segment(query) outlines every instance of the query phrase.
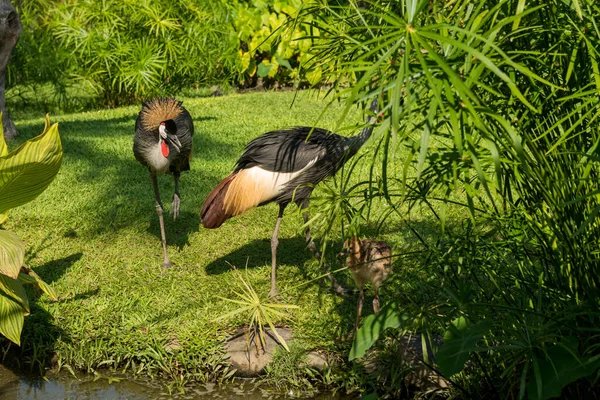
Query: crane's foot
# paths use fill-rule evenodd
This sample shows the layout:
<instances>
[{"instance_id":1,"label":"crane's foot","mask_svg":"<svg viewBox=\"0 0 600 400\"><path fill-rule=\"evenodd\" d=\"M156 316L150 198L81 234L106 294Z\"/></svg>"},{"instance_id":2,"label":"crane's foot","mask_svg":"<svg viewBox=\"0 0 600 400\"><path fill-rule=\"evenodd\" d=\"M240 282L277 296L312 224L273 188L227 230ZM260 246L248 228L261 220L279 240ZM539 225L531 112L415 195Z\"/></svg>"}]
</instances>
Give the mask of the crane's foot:
<instances>
[{"instance_id":1,"label":"crane's foot","mask_svg":"<svg viewBox=\"0 0 600 400\"><path fill-rule=\"evenodd\" d=\"M162 270L168 269L173 267L173 264L169 261L165 262L163 262L161 266L164 269Z\"/></svg>"},{"instance_id":2,"label":"crane's foot","mask_svg":"<svg viewBox=\"0 0 600 400\"><path fill-rule=\"evenodd\" d=\"M180 198L178 194L174 194L170 212L174 220L178 217L179 213L180 205Z\"/></svg>"}]
</instances>

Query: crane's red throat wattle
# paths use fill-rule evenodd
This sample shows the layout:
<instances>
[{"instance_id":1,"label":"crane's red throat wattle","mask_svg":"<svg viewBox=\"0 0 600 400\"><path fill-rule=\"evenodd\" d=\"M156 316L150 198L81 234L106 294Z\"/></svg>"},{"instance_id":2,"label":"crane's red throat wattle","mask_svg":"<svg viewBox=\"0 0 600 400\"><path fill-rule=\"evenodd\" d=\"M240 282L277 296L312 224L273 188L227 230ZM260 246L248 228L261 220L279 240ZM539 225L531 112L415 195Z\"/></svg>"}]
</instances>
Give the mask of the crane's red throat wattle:
<instances>
[{"instance_id":1,"label":"crane's red throat wattle","mask_svg":"<svg viewBox=\"0 0 600 400\"><path fill-rule=\"evenodd\" d=\"M166 158L168 157L169 153L169 148L166 142L165 141L161 141L161 147L162 155Z\"/></svg>"}]
</instances>

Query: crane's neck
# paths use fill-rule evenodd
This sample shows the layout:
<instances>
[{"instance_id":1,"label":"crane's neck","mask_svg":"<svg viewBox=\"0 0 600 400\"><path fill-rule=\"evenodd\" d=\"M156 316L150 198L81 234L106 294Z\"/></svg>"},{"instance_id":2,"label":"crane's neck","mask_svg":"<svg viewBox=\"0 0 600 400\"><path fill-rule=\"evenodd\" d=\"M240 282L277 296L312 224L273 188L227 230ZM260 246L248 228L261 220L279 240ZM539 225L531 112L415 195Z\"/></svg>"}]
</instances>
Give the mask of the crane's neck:
<instances>
[{"instance_id":1,"label":"crane's neck","mask_svg":"<svg viewBox=\"0 0 600 400\"><path fill-rule=\"evenodd\" d=\"M346 159L348 159L356 154L361 147L365 144L370 137L373 131L376 121L376 116L370 115L367 119L366 125L359 134L352 137L348 139L346 154ZM371 104L370 111L377 114L378 102L376 97Z\"/></svg>"}]
</instances>

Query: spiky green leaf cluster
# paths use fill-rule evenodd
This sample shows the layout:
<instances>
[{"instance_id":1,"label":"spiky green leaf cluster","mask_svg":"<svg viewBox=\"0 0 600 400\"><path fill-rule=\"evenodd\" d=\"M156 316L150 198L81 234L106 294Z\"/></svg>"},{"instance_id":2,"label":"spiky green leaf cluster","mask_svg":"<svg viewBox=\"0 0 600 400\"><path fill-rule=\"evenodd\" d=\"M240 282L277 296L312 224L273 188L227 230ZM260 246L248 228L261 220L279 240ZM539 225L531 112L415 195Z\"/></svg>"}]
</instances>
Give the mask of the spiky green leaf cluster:
<instances>
[{"instance_id":1,"label":"spiky green leaf cluster","mask_svg":"<svg viewBox=\"0 0 600 400\"><path fill-rule=\"evenodd\" d=\"M225 81L237 72L237 41L231 20L230 4L224 1L195 2L190 0L166 1L80 1L72 0L61 2L39 0L25 3L18 9L25 29L8 72L8 86L19 84L39 85L48 82L55 85L57 94L65 96L67 87L76 87L102 100L104 104L113 105L126 103L191 87Z\"/></svg>"},{"instance_id":2,"label":"spiky green leaf cluster","mask_svg":"<svg viewBox=\"0 0 600 400\"><path fill-rule=\"evenodd\" d=\"M440 1L418 0L352 1L346 2L319 1L306 10L305 24L323 31L315 60L333 66L321 79L330 85L333 96L347 103L346 109L380 95L385 119L374 135L378 145L371 159L370 181L348 192L344 185L336 185L338 200L322 206L328 230L350 225L356 216L344 214L353 208L369 225L373 205L383 202L402 219L426 257L421 261L431 276L423 285L437 293L413 315L419 329L447 330L453 320L467 319L473 325L450 328L446 343L440 348L439 372L458 376L456 384L471 397L489 390L517 397L546 398L567 389L570 382L579 379L573 393L591 386L597 367L592 357L598 349L598 307L600 300L599 255L600 225L597 181L600 174L597 151L600 140L600 83L598 61L600 42L600 5L588 0L560 1ZM426 208L440 221L440 237L427 238L409 217L411 208ZM447 219L449 208L464 207L471 217L463 226ZM558 347L565 336L577 337L577 347L568 358ZM548 366L562 358L572 370L561 377ZM409 150L401 168L396 167L398 149ZM348 205L333 213L331 204L343 203ZM553 389L544 390L546 381ZM327 232L329 239L338 234Z\"/></svg>"}]
</instances>

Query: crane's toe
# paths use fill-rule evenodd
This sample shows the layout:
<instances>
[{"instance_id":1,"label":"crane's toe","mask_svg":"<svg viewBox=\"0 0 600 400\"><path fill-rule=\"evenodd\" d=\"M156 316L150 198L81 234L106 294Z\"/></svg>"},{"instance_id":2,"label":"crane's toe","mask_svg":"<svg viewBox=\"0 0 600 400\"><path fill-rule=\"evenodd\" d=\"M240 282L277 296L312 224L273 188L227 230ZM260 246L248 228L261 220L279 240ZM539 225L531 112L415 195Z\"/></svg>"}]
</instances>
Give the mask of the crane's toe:
<instances>
[{"instance_id":1,"label":"crane's toe","mask_svg":"<svg viewBox=\"0 0 600 400\"><path fill-rule=\"evenodd\" d=\"M177 218L179 214L180 202L180 198L178 194L176 192L173 196L173 199L171 208L170 213L173 217L173 219L176 219Z\"/></svg>"}]
</instances>

